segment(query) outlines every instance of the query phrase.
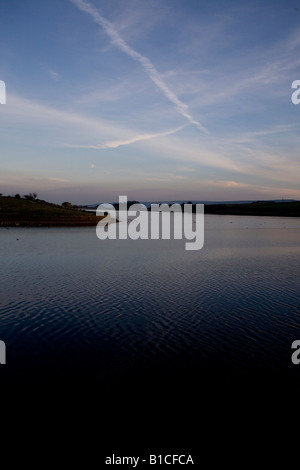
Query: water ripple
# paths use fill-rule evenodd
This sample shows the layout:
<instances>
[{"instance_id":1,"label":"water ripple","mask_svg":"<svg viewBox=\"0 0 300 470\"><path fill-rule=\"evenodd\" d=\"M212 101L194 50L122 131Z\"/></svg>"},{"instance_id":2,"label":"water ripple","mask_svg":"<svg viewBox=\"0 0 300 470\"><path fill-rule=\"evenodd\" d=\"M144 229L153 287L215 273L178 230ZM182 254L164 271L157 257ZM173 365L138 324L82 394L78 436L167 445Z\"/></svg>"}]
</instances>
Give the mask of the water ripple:
<instances>
[{"instance_id":1,"label":"water ripple","mask_svg":"<svg viewBox=\"0 0 300 470\"><path fill-rule=\"evenodd\" d=\"M6 247L1 276L3 291L0 302L1 310L1 336L9 346L11 361L24 365L24 361L31 361L40 368L60 365L64 372L75 365L82 368L94 367L94 374L109 374L116 367L125 370L135 365L155 362L187 366L194 363L196 370L207 364L219 363L241 370L254 365L263 370L286 370L290 355L290 345L300 334L300 305L299 300L300 258L299 243L287 244L282 237L281 251L272 253L261 250L270 240L270 232L261 230L257 246L241 248L231 244L227 233L227 247L220 250L214 245L195 253L187 253L175 241L172 250L167 243L128 243L114 247L108 244L100 250L92 230L55 230L47 232L21 231L25 238L23 252L19 244L16 252L9 236L5 237Z\"/></svg>"}]
</instances>

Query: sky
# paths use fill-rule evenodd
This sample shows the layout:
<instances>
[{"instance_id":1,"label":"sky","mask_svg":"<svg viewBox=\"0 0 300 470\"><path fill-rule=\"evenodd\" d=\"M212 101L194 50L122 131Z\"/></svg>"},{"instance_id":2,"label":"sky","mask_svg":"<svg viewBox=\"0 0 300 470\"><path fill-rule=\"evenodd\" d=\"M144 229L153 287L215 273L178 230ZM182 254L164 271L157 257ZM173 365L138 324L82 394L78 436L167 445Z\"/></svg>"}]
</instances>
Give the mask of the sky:
<instances>
[{"instance_id":1,"label":"sky","mask_svg":"<svg viewBox=\"0 0 300 470\"><path fill-rule=\"evenodd\" d=\"M111 0L0 0L0 79L6 84L6 104L0 104L0 193L7 195L37 193L39 198L58 203L89 204L118 201L119 195L126 195L130 201L195 200L223 201L265 199L300 199L300 106L292 103L292 82L300 79L300 0L294 0Z\"/></svg>"}]
</instances>

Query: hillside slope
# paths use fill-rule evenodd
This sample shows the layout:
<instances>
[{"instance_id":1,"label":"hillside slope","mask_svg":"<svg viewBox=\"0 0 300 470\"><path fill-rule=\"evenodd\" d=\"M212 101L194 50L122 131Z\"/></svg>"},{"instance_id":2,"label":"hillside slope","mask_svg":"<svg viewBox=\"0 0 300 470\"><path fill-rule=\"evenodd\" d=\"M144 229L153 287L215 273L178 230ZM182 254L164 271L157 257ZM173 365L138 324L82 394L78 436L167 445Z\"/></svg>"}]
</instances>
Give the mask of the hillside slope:
<instances>
[{"instance_id":1,"label":"hillside slope","mask_svg":"<svg viewBox=\"0 0 300 470\"><path fill-rule=\"evenodd\" d=\"M94 214L76 209L65 208L61 206L43 201L30 200L19 198L4 196L0 196L0 226L82 226L95 225L100 221L102 217L98 217Z\"/></svg>"}]
</instances>

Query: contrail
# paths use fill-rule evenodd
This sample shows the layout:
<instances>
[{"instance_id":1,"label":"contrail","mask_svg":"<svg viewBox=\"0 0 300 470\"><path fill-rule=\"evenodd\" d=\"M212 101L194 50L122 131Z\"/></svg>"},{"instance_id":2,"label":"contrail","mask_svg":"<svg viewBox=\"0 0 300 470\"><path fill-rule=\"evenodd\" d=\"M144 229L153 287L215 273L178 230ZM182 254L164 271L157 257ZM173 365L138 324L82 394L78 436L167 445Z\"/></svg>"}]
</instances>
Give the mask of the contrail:
<instances>
[{"instance_id":1,"label":"contrail","mask_svg":"<svg viewBox=\"0 0 300 470\"><path fill-rule=\"evenodd\" d=\"M140 141L152 139L154 138L167 136L178 132L186 127L186 125L171 130L160 133L150 134L144 134L133 137L125 140L113 141L109 141L101 144L91 145L68 145L68 147L79 148L102 149L113 148L117 148L121 146L133 144L134 143Z\"/></svg>"},{"instance_id":2,"label":"contrail","mask_svg":"<svg viewBox=\"0 0 300 470\"><path fill-rule=\"evenodd\" d=\"M92 16L93 20L103 28L115 46L120 49L126 54L141 64L144 70L153 82L163 93L168 100L174 105L176 110L180 114L192 124L196 126L205 133L209 133L207 130L202 124L192 118L188 111L188 106L180 100L172 90L170 90L160 77L159 73L149 59L138 52L128 45L122 38L116 30L111 22L102 16L96 8L91 4L83 0L69 0L81 10Z\"/></svg>"},{"instance_id":3,"label":"contrail","mask_svg":"<svg viewBox=\"0 0 300 470\"><path fill-rule=\"evenodd\" d=\"M105 143L103 147L104 148L116 148L120 146L127 145L140 141L152 139L154 138L167 136L176 133L186 127L187 126L181 126L181 127L168 131L160 133L152 134L145 134L134 137L126 140L120 141L110 141Z\"/></svg>"}]
</instances>

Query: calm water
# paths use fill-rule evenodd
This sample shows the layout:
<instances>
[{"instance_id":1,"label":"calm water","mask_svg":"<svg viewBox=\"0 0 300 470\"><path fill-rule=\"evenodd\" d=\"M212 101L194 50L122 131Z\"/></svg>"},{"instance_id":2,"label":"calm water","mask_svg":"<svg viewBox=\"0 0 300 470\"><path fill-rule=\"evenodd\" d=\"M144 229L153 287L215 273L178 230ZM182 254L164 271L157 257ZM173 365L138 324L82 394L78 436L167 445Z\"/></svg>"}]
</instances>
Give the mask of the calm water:
<instances>
[{"instance_id":1,"label":"calm water","mask_svg":"<svg viewBox=\"0 0 300 470\"><path fill-rule=\"evenodd\" d=\"M285 380L298 380L300 370L291 361L291 343L300 336L300 220L295 218L226 216L206 215L205 220L205 240L203 249L196 251L184 251L184 241L98 240L94 228L9 228L0 230L1 270L0 274L1 290L0 306L1 310L0 339L6 342L7 360L5 371L9 380L15 379L25 384L34 378L41 377L59 381L78 380L91 384L104 394L133 388L144 392L159 379L162 393L163 385L185 383L185 390L195 390L202 378L235 377L249 376L258 381L267 376Z\"/></svg>"}]
</instances>

